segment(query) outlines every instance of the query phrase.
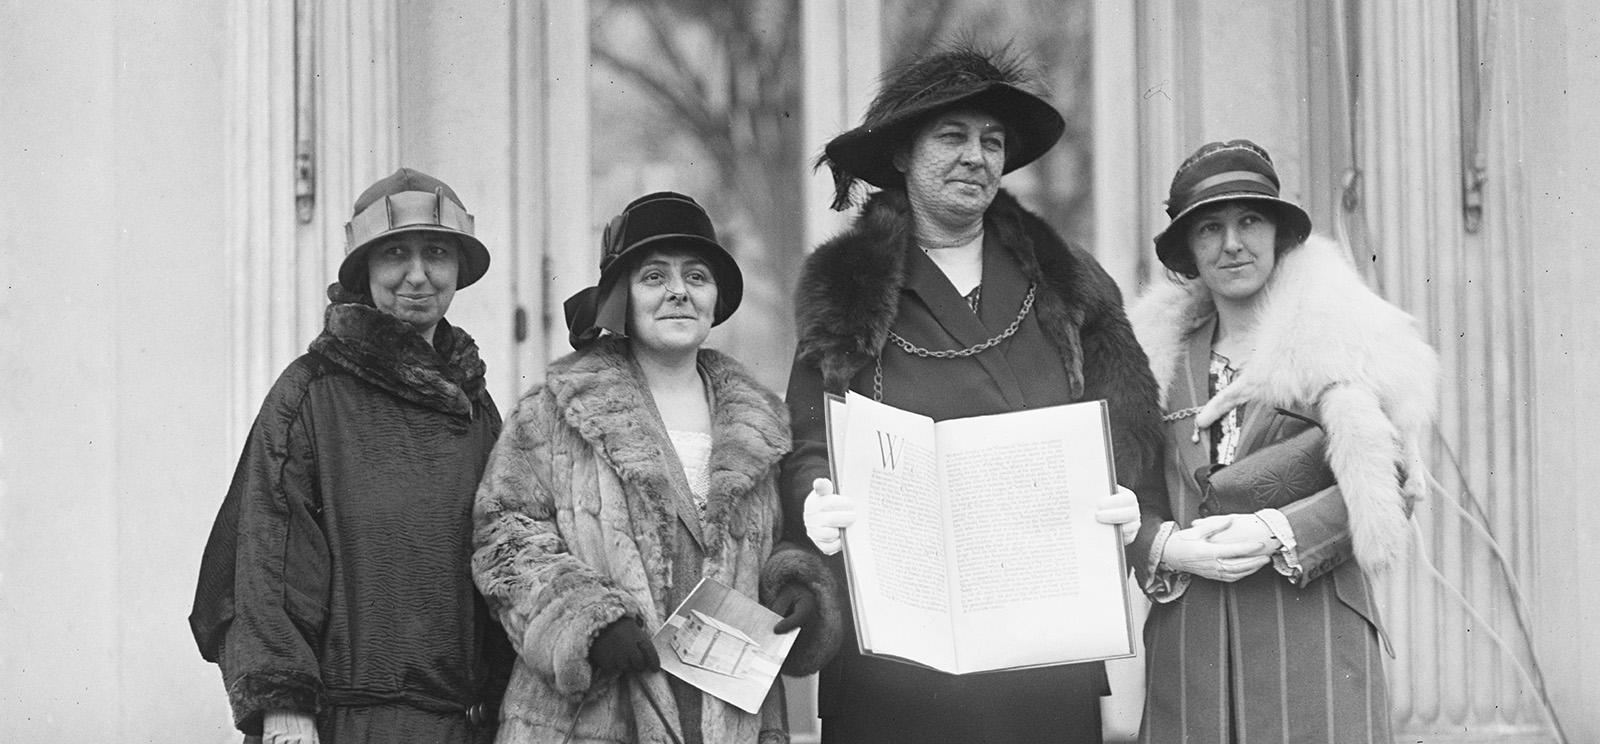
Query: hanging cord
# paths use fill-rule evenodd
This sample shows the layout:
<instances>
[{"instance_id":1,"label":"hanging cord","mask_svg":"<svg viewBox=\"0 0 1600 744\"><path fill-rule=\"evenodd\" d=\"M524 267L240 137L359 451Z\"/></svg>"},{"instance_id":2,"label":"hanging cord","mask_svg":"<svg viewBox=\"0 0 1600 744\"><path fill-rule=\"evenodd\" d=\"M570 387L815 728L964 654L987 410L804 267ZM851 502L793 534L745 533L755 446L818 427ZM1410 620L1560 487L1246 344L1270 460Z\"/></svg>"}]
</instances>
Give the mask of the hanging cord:
<instances>
[{"instance_id":1,"label":"hanging cord","mask_svg":"<svg viewBox=\"0 0 1600 744\"><path fill-rule=\"evenodd\" d=\"M1526 601L1507 557L1485 523L1484 510L1469 485L1459 459L1436 424L1434 430L1435 440L1444 451L1462 485L1462 496L1472 507L1471 511L1458 501L1428 471L1423 473L1429 492L1445 495L1439 502L1446 504L1486 543L1506 582L1518 628L1526 642L1528 664L1524 665L1515 650L1493 627L1458 587L1451 583L1428 557L1426 540L1416 520L1409 520L1413 534L1418 543L1417 557L1424 568L1478 623L1480 628L1503 652L1526 683L1535 690L1540 708L1559 744L1566 744L1568 740L1550 699L1533 644Z\"/></svg>"},{"instance_id":2,"label":"hanging cord","mask_svg":"<svg viewBox=\"0 0 1600 744\"><path fill-rule=\"evenodd\" d=\"M629 677L630 682L640 691L663 724L666 731L673 744L683 744L683 740L677 733L675 729L675 721L669 720L651 691L642 681L635 677Z\"/></svg>"},{"instance_id":3,"label":"hanging cord","mask_svg":"<svg viewBox=\"0 0 1600 744\"><path fill-rule=\"evenodd\" d=\"M574 713L562 744L571 744L584 708L595 698L597 692L613 682L621 682L625 677L634 688L638 689L661 721L673 744L683 744L683 740L676 731L675 722L669 719L648 687L636 677L628 675L619 675L615 677L598 679L585 694Z\"/></svg>"},{"instance_id":4,"label":"hanging cord","mask_svg":"<svg viewBox=\"0 0 1600 744\"><path fill-rule=\"evenodd\" d=\"M1339 239L1348 246L1358 268L1372 287L1381 287L1381 277L1376 265L1378 257L1372 247L1371 230L1365 213L1360 106L1360 60L1356 57L1350 41L1353 31L1361 25L1357 6L1348 0L1334 0L1335 61L1341 73L1338 91L1345 116L1346 138L1349 160L1340 180L1341 188L1337 226ZM1458 457L1435 424L1434 437L1445 452L1462 485L1462 495L1474 509L1470 511L1453 497L1441 498L1486 544L1506 581L1519 631L1526 640L1528 664L1524 665L1511 645L1493 628L1459 588L1453 585L1428 558L1426 541L1416 520L1410 522L1419 547L1418 557L1423 568L1480 624L1481 628L1508 658L1524 680L1535 690L1542 713L1560 744L1569 742L1551 703L1533 644L1527 604L1509 560L1485 524L1484 511L1470 487ZM1431 493L1447 494L1445 488L1427 472L1424 479ZM1476 35L1472 40L1476 49L1487 48ZM1474 140L1481 139L1481 131L1474 125ZM1478 163L1463 162L1464 169ZM1468 177L1482 175L1468 170ZM1474 28L1469 31L1476 34L1482 29Z\"/></svg>"}]
</instances>

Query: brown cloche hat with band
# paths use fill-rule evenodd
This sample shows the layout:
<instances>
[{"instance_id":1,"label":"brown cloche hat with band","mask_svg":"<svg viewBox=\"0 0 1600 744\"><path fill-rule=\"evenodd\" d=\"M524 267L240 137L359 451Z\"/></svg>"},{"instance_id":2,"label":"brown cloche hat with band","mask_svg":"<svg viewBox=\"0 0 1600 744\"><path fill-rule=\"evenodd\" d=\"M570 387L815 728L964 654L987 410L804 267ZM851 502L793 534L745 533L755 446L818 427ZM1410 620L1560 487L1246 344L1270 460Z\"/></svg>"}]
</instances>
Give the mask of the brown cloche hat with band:
<instances>
[{"instance_id":1,"label":"brown cloche hat with band","mask_svg":"<svg viewBox=\"0 0 1600 744\"><path fill-rule=\"evenodd\" d=\"M1005 48L991 52L962 43L902 63L884 73L879 93L871 103L861 125L830 140L815 165L830 167L835 185L834 210L843 210L853 205L852 191L857 179L884 189L904 187L904 177L893 164L894 154L909 142L916 129L938 112L959 108L975 108L1000 119L1007 131L1005 174L1032 162L1054 146L1066 127L1062 116L1041 95L1028 90L1037 86L1032 76Z\"/></svg>"},{"instance_id":2,"label":"brown cloche hat with band","mask_svg":"<svg viewBox=\"0 0 1600 744\"><path fill-rule=\"evenodd\" d=\"M451 188L439 179L410 168L402 167L370 186L355 200L352 219L346 224L346 254L338 271L339 282L346 291L362 295L368 294L367 259L371 247L384 238L408 232L424 231L452 235L461 246L457 289L469 286L482 277L490 264L490 256L485 246L474 234L474 219Z\"/></svg>"},{"instance_id":3,"label":"brown cloche hat with band","mask_svg":"<svg viewBox=\"0 0 1600 744\"><path fill-rule=\"evenodd\" d=\"M645 195L631 202L607 224L602 239L601 275L596 285L582 289L564 302L564 312L569 332L569 341L575 349L585 347L606 331L624 337L628 308L628 283L620 279L640 258L657 249L687 249L702 257L710 267L717 285L717 302L713 312L713 326L723 323L738 307L742 298L742 274L734 258L719 243L709 215L694 199L680 193L665 191Z\"/></svg>"},{"instance_id":4,"label":"brown cloche hat with band","mask_svg":"<svg viewBox=\"0 0 1600 744\"><path fill-rule=\"evenodd\" d=\"M1172 222L1154 240L1158 257L1167 268L1181 273L1193 265L1187 241L1187 220L1198 208L1224 201L1247 200L1267 205L1277 217L1277 227L1291 232L1300 243L1310 234L1312 224L1308 214L1299 206L1280 197L1280 182L1268 152L1249 140L1240 139L1224 142L1210 142L1200 147L1179 166L1171 183L1165 209Z\"/></svg>"}]
</instances>

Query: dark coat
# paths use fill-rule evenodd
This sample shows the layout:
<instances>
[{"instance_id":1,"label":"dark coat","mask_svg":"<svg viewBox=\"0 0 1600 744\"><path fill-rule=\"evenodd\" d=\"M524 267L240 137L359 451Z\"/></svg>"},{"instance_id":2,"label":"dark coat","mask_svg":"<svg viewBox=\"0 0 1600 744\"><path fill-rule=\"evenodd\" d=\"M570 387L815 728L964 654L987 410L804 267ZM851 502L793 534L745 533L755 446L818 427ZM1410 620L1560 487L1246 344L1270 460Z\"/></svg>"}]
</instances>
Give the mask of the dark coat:
<instances>
[{"instance_id":1,"label":"dark coat","mask_svg":"<svg viewBox=\"0 0 1600 744\"><path fill-rule=\"evenodd\" d=\"M812 674L838 645L840 618L832 576L815 554L778 541L780 512L776 481L778 463L790 444L783 405L728 356L702 349L697 362L713 403L710 489L703 518L696 512L682 468L626 341L603 339L552 364L545 381L524 395L495 448L477 496L474 573L519 653L505 701L500 741L521 744L537 742L669 742L660 719L639 689L612 678L596 679L587 656L594 638L606 625L625 616L639 617L653 634L703 575L766 603L785 582L805 585L823 601L819 620L804 627L784 665L785 674ZM781 694L776 684L759 715L748 714L710 695L674 696L666 673L636 676L669 718L697 726L704 742L766 744L788 741ZM676 705L686 701L698 705L686 718Z\"/></svg>"},{"instance_id":2,"label":"dark coat","mask_svg":"<svg viewBox=\"0 0 1600 744\"><path fill-rule=\"evenodd\" d=\"M1409 533L1406 516L1425 479L1416 445L1431 416L1437 364L1411 318L1367 289L1339 247L1322 237L1282 252L1259 309L1254 358L1222 397L1244 399L1235 468L1316 424L1326 432L1326 464L1335 482L1279 507L1293 534L1300 571L1291 578L1283 558L1234 583L1150 569L1151 545L1164 519L1186 527L1203 514L1206 495L1195 472L1210 469L1210 431L1193 440L1193 418L1176 418L1165 426L1169 500L1149 510L1135 548L1139 580L1155 601L1145 625L1147 688L1141 742L1392 742L1382 656L1390 652L1367 573L1404 551ZM1211 296L1199 282L1159 284L1135 306L1134 319L1170 411L1185 411L1210 399L1208 370L1216 313ZM1270 478L1256 487L1264 494L1297 482Z\"/></svg>"},{"instance_id":3,"label":"dark coat","mask_svg":"<svg viewBox=\"0 0 1600 744\"><path fill-rule=\"evenodd\" d=\"M471 336L441 321L432 348L406 324L365 304L334 303L327 311L326 329L278 379L259 411L206 547L190 623L203 657L220 665L238 728L258 734L263 712L278 709L317 715L322 741L332 744L358 733L389 741L484 741L493 735L493 713L479 726L484 705L497 703L509 666L510 652L469 576L471 499L501 421L483 382L483 365Z\"/></svg>"},{"instance_id":4,"label":"dark coat","mask_svg":"<svg viewBox=\"0 0 1600 744\"><path fill-rule=\"evenodd\" d=\"M802 510L812 479L829 475L821 402L825 392L873 394L880 360L882 402L942 420L1103 398L1109 402L1118 480L1139 492L1160 492L1155 384L1125 316L1117 287L1090 255L1062 241L1049 226L1002 191L986 213L981 311L975 315L943 274L913 243L910 211L903 191L884 191L872 197L850 230L819 247L808 259L797 290L798 348L787 391L796 448L783 467L786 520L793 540L804 541ZM855 727L846 720L869 722L859 735L885 741L992 741L1061 740L1072 735L1099 742L1098 696L1108 692L1102 663L957 677L845 651L824 669L819 680L819 707L828 741L844 740L829 733ZM1030 284L1037 285L1034 308L1010 339L973 357L950 359L919 358L885 344L889 330L927 349L955 349L977 344L1000 333L1014 321ZM830 559L842 576L842 560Z\"/></svg>"}]
</instances>

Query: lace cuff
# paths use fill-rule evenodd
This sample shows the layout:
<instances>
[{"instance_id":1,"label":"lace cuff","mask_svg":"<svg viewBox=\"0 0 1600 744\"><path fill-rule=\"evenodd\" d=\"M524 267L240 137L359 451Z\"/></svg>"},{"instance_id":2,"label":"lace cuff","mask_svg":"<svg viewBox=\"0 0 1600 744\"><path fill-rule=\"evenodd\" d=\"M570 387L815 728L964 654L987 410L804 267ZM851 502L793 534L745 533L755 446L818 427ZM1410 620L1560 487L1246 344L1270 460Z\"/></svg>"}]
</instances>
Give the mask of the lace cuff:
<instances>
[{"instance_id":1,"label":"lace cuff","mask_svg":"<svg viewBox=\"0 0 1600 744\"><path fill-rule=\"evenodd\" d=\"M1292 528L1287 519L1278 509L1267 508L1256 511L1254 515L1263 521L1274 536L1280 540L1282 546L1272 557L1273 566L1278 573L1291 579L1298 579L1303 571L1297 551L1297 545Z\"/></svg>"},{"instance_id":2,"label":"lace cuff","mask_svg":"<svg viewBox=\"0 0 1600 744\"><path fill-rule=\"evenodd\" d=\"M1161 561L1166 543L1178 527L1175 522L1168 521L1162 524L1153 540L1146 566L1148 578L1141 588L1152 601L1163 603L1173 601L1183 594L1187 587L1191 577L1185 573L1168 570L1161 567Z\"/></svg>"}]
</instances>

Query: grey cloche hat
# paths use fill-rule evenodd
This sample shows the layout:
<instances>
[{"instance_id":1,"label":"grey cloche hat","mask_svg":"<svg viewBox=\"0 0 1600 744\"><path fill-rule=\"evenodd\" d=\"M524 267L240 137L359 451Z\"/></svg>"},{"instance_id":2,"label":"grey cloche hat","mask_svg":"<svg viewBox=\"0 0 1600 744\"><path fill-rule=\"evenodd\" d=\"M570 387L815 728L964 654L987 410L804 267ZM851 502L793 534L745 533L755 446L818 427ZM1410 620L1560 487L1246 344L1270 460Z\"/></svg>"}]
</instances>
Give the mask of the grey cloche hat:
<instances>
[{"instance_id":1,"label":"grey cloche hat","mask_svg":"<svg viewBox=\"0 0 1600 744\"><path fill-rule=\"evenodd\" d=\"M369 186L355 201L352 218L346 225L346 254L338 271L339 282L345 290L361 295L367 295L367 255L374 244L383 238L407 232L420 231L436 232L455 236L461 247L461 265L456 288L467 287L482 277L490 264L490 256L485 246L474 234L474 219L451 188L439 179L410 168L403 167Z\"/></svg>"}]
</instances>

